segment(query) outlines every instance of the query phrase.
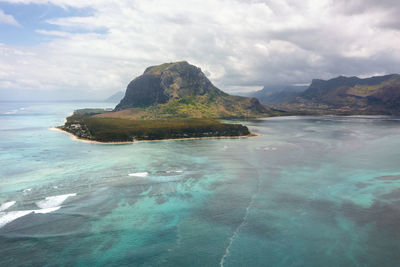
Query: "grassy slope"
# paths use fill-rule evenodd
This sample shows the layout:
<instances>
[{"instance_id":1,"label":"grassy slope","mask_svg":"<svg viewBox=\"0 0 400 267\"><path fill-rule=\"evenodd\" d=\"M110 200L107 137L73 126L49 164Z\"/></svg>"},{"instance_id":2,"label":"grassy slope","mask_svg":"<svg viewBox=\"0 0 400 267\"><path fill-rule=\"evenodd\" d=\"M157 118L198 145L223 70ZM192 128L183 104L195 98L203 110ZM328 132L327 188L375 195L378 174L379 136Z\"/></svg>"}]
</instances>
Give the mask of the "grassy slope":
<instances>
[{"instance_id":1,"label":"grassy slope","mask_svg":"<svg viewBox=\"0 0 400 267\"><path fill-rule=\"evenodd\" d=\"M268 111L268 114L253 110L250 109L251 105L250 100L252 99L235 96L230 96L216 97L214 100L212 95L207 95L203 96L189 96L177 99L174 99L165 104L160 104L142 108L132 108L110 113L98 115L98 117L109 118L142 119L191 118L211 118L215 119L244 118L248 118L263 117L277 115L282 115L277 111Z\"/></svg>"}]
</instances>

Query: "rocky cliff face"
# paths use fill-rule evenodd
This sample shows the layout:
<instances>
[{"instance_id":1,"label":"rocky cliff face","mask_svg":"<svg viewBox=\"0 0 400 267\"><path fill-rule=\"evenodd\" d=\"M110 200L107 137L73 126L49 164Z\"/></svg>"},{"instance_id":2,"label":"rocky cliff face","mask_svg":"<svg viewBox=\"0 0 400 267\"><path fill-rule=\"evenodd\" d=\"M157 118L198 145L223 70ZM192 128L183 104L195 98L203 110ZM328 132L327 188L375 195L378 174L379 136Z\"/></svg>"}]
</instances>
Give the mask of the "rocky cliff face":
<instances>
[{"instance_id":1,"label":"rocky cliff face","mask_svg":"<svg viewBox=\"0 0 400 267\"><path fill-rule=\"evenodd\" d=\"M145 108L153 107L152 112L157 108L158 112L165 114L169 112L174 116L191 117L211 117L215 118L224 117L245 117L268 116L271 110L260 104L258 100L254 98L240 97L232 96L215 87L199 68L184 61L183 62L167 63L160 65L147 68L143 74L130 82L126 90L125 96L116 107L114 111L120 111L133 108ZM158 117L154 113L149 117Z\"/></svg>"},{"instance_id":2,"label":"rocky cliff face","mask_svg":"<svg viewBox=\"0 0 400 267\"><path fill-rule=\"evenodd\" d=\"M183 61L184 62L168 63L147 68L143 74L130 82L127 88L125 96L115 109L119 110L132 107L144 107L156 104L165 104L171 100L191 96L200 96L208 94L219 96L224 96L226 94L214 86L203 73L201 69Z\"/></svg>"}]
</instances>

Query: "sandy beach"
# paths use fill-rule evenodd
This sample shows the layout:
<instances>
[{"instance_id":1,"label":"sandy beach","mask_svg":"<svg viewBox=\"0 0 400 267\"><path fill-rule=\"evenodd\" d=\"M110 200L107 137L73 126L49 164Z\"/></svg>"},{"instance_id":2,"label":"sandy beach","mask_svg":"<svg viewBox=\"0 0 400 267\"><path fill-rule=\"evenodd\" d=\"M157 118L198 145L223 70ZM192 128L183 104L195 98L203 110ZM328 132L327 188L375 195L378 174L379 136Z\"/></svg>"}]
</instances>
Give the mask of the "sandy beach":
<instances>
[{"instance_id":1,"label":"sandy beach","mask_svg":"<svg viewBox=\"0 0 400 267\"><path fill-rule=\"evenodd\" d=\"M204 137L197 137L181 138L171 139L149 140L145 140L118 142L103 142L84 139L79 138L71 133L55 127L51 128L48 129L50 130L60 132L68 135L74 140L88 143L106 145L128 144L141 143L146 142L150 142L171 141L180 141L191 140L212 139L237 139L242 138L257 137L262 136L262 135L254 133L250 133L249 135L241 136L226 136Z\"/></svg>"}]
</instances>

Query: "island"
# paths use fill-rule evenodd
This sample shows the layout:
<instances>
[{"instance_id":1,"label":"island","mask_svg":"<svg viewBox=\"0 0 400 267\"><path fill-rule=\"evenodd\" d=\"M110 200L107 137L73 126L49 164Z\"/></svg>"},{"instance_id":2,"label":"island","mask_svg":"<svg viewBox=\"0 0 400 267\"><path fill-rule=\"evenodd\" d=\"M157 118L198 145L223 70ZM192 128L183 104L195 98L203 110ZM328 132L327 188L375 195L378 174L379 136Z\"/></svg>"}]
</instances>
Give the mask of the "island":
<instances>
[{"instance_id":1,"label":"island","mask_svg":"<svg viewBox=\"0 0 400 267\"><path fill-rule=\"evenodd\" d=\"M253 135L246 126L237 123L227 122L225 120L266 117L280 115L281 111L269 108L263 105L255 98L236 96L230 95L215 87L199 68L183 61L164 64L147 68L144 73L130 82L121 101L113 110L91 109L76 110L73 114L67 118L64 125L56 128L69 133L80 139L107 143L112 142L130 142L148 140L182 139L193 138L230 137L241 137Z\"/></svg>"}]
</instances>

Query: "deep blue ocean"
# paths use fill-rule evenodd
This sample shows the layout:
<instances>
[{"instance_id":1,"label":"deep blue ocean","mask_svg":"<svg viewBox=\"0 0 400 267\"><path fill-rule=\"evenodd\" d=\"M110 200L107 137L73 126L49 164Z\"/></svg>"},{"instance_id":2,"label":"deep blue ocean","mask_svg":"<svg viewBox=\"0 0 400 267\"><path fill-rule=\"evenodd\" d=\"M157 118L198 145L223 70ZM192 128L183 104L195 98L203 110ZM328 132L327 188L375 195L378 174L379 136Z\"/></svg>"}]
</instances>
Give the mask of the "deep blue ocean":
<instances>
[{"instance_id":1,"label":"deep blue ocean","mask_svg":"<svg viewBox=\"0 0 400 267\"><path fill-rule=\"evenodd\" d=\"M73 140L68 135L48 129L63 124L64 118L77 108L97 108L114 107L116 103L33 103L1 102L0 110L0 266L264 266L400 266L400 118L373 116L339 117L332 116L312 117L285 117L243 121L251 130L263 136L250 138L147 142L119 145L100 145Z\"/></svg>"}]
</instances>

